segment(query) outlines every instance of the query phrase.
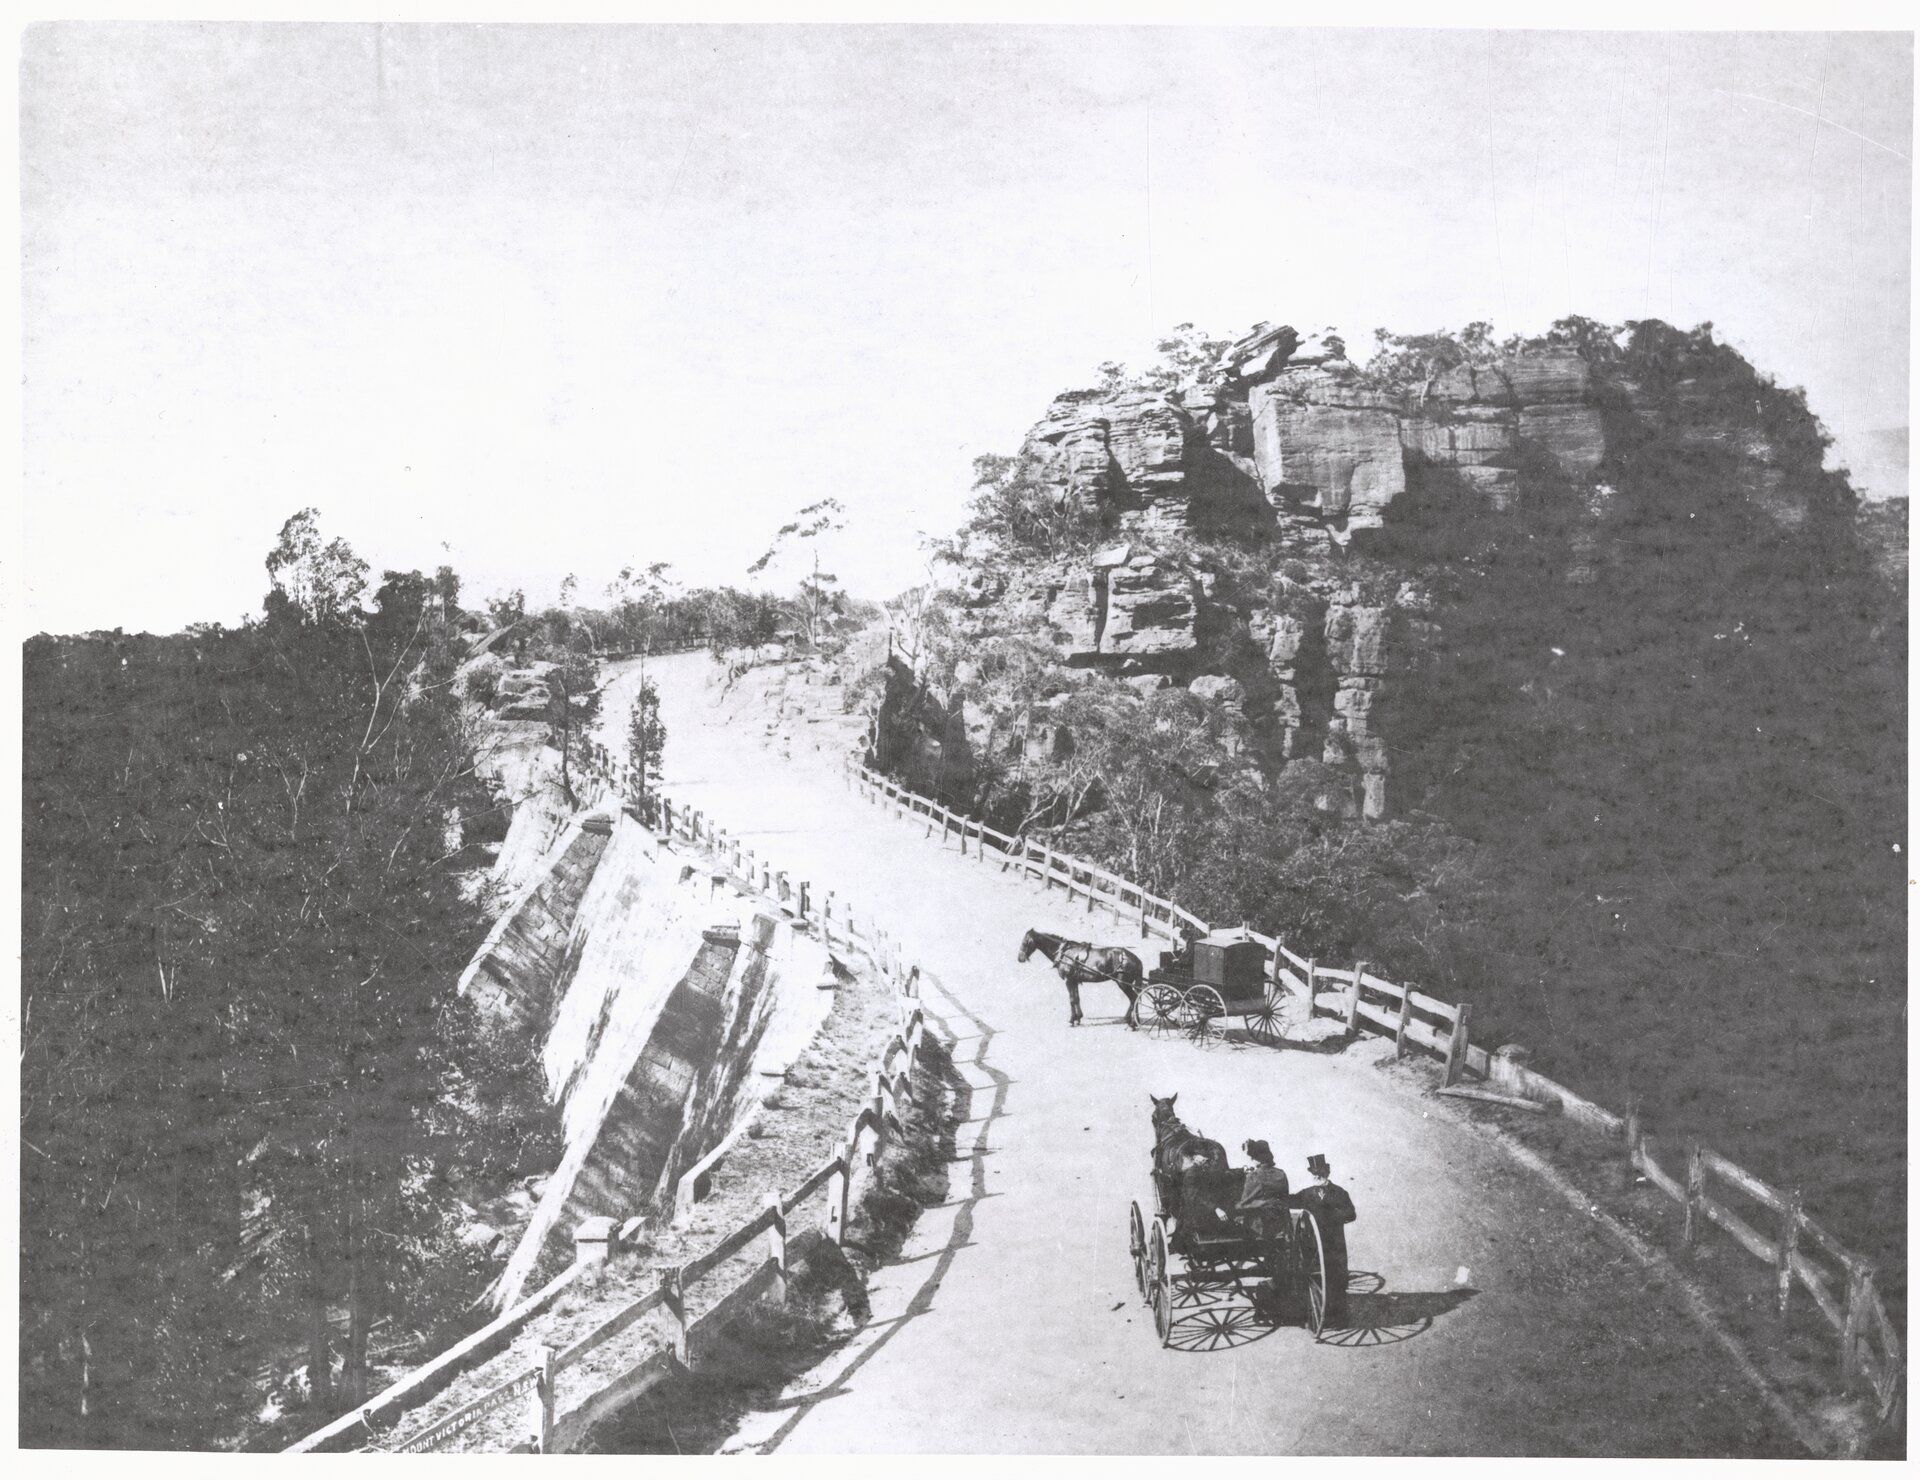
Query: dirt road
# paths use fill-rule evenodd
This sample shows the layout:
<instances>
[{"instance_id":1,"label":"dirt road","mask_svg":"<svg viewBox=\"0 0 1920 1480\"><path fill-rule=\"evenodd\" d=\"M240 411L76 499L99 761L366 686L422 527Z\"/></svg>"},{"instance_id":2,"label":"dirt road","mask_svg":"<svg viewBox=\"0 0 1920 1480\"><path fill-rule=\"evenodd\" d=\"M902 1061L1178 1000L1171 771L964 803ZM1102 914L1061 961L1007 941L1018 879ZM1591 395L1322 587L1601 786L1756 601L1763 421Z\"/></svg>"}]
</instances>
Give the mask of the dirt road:
<instances>
[{"instance_id":1,"label":"dirt road","mask_svg":"<svg viewBox=\"0 0 1920 1480\"><path fill-rule=\"evenodd\" d=\"M652 663L669 735L665 781L676 798L706 811L768 859L873 911L930 974L925 1005L943 1020L972 1091L947 1203L925 1214L902 1260L875 1276L872 1317L850 1343L767 1412L751 1415L729 1448L785 1452L845 1451L1344 1454L1787 1455L1803 1453L1717 1348L1596 1224L1425 1094L1426 1070L1380 1062L1377 1041L1334 1053L1228 1044L1209 1050L1125 1030L1117 990L1085 988L1086 1026L1069 1029L1064 991L1043 962L1014 963L1027 925L1122 942L1119 926L956 852L849 791L837 766L837 743L802 725L772 738L751 678L722 700L711 660L691 654ZM1350 1328L1314 1341L1304 1330L1239 1323L1217 1349L1194 1350L1203 1327L1191 1318L1163 1351L1134 1285L1125 1224L1131 1198L1147 1203L1148 1093L1176 1093L1187 1122L1236 1150L1247 1136L1265 1137L1298 1185L1309 1153L1325 1153L1360 1210L1349 1237L1354 1278ZM607 713L623 717L630 671L617 678Z\"/></svg>"}]
</instances>

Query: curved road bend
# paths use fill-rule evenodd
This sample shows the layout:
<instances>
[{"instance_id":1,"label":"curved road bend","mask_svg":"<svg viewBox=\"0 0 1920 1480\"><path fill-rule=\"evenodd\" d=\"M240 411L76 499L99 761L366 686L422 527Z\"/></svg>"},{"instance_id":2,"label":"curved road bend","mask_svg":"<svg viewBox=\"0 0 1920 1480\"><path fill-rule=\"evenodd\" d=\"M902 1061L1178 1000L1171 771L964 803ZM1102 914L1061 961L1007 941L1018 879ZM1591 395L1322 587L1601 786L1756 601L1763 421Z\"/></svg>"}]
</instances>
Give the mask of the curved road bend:
<instances>
[{"instance_id":1,"label":"curved road bend","mask_svg":"<svg viewBox=\"0 0 1920 1480\"><path fill-rule=\"evenodd\" d=\"M1789 1456L1804 1453L1704 1334L1618 1245L1497 1148L1460 1128L1404 1081L1374 1068L1378 1042L1331 1054L1226 1045L1208 1050L1123 1029L1117 990L1084 988L1087 1025L1069 1029L1063 990L1042 961L1015 965L1018 938L1029 924L1084 937L1090 916L1062 899L925 840L920 829L854 795L830 756L795 738L790 759L766 741L766 714L738 695L722 701L709 658L695 653L652 662L668 732L665 784L778 865L873 910L931 975L923 999L955 1039L954 1058L971 1087L948 1203L924 1213L900 1261L874 1275L872 1317L847 1346L794 1386L773 1410L750 1415L729 1448L778 1451ZM1247 1328L1218 1350L1162 1350L1135 1289L1125 1227L1129 1200L1147 1201L1148 1093L1177 1093L1185 1120L1229 1146L1262 1136L1297 1181L1309 1153L1324 1152L1361 1213L1350 1233L1353 1329L1316 1343L1300 1328ZM606 729L622 727L631 667L615 678ZM1124 936L1106 919L1091 933Z\"/></svg>"}]
</instances>

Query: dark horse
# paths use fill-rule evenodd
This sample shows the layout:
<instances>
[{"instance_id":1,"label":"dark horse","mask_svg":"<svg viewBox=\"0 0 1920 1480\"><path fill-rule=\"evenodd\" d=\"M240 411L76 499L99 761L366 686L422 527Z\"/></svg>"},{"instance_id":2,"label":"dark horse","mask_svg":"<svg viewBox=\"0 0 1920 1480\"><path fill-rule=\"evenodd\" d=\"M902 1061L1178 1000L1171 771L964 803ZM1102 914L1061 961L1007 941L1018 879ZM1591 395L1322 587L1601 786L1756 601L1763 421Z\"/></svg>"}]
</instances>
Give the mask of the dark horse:
<instances>
[{"instance_id":1,"label":"dark horse","mask_svg":"<svg viewBox=\"0 0 1920 1480\"><path fill-rule=\"evenodd\" d=\"M1017 960L1026 962L1036 950L1049 960L1066 985L1070 1003L1070 1025L1078 1025L1083 1021L1078 990L1084 982L1111 981L1126 994L1128 1005L1125 1021L1130 1030L1136 1027L1138 998L1145 984L1143 963L1132 951L1119 947L1097 947L1088 942L1068 941L1061 936L1030 928L1022 940Z\"/></svg>"},{"instance_id":2,"label":"dark horse","mask_svg":"<svg viewBox=\"0 0 1920 1480\"><path fill-rule=\"evenodd\" d=\"M1226 1185L1231 1181L1225 1146L1186 1127L1174 1110L1177 1094L1162 1098L1150 1094L1153 1136L1152 1169L1162 1211L1173 1211L1180 1229L1176 1237L1183 1240L1197 1221L1203 1228L1208 1220L1190 1217L1189 1202L1197 1209L1209 1208L1220 1201L1230 1207L1238 1196L1238 1188Z\"/></svg>"}]
</instances>

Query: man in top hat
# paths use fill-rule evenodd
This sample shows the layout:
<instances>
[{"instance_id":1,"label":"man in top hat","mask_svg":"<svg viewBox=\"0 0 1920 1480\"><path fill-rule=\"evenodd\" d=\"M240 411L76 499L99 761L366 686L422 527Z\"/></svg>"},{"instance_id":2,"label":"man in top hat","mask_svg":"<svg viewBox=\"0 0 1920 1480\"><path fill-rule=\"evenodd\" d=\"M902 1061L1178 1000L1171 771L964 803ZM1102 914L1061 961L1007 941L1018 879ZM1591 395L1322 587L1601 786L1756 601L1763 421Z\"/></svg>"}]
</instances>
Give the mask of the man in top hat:
<instances>
[{"instance_id":1,"label":"man in top hat","mask_svg":"<svg viewBox=\"0 0 1920 1480\"><path fill-rule=\"evenodd\" d=\"M1324 1154L1314 1154L1307 1160L1313 1183L1294 1199L1294 1204L1312 1211L1319 1227L1327 1268L1327 1301L1326 1324L1334 1329L1344 1325L1346 1318L1346 1292L1348 1272L1345 1226L1353 1222L1358 1214L1347 1191L1331 1181L1329 1162Z\"/></svg>"}]
</instances>

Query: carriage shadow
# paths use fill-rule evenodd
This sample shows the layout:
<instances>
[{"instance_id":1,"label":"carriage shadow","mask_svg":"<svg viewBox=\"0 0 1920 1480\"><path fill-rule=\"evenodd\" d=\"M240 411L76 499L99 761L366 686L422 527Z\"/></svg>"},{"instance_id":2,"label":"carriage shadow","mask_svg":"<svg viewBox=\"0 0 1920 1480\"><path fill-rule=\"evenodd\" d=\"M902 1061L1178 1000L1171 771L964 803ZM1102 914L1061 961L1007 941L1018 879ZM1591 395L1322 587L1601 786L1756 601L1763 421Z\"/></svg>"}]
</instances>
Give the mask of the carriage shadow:
<instances>
[{"instance_id":1,"label":"carriage shadow","mask_svg":"<svg viewBox=\"0 0 1920 1480\"><path fill-rule=\"evenodd\" d=\"M1328 1326L1318 1338L1319 1345L1366 1348L1395 1344L1419 1337L1431 1329L1435 1321L1479 1293L1470 1287L1433 1292L1386 1291L1384 1277L1374 1272L1354 1270L1349 1272L1346 1316L1340 1327Z\"/></svg>"},{"instance_id":2,"label":"carriage shadow","mask_svg":"<svg viewBox=\"0 0 1920 1480\"><path fill-rule=\"evenodd\" d=\"M1192 1274L1175 1284L1171 1321L1166 1347L1174 1351L1206 1353L1248 1345L1273 1334L1278 1329L1257 1302L1227 1280L1211 1280Z\"/></svg>"}]
</instances>

